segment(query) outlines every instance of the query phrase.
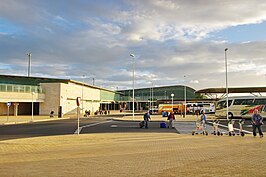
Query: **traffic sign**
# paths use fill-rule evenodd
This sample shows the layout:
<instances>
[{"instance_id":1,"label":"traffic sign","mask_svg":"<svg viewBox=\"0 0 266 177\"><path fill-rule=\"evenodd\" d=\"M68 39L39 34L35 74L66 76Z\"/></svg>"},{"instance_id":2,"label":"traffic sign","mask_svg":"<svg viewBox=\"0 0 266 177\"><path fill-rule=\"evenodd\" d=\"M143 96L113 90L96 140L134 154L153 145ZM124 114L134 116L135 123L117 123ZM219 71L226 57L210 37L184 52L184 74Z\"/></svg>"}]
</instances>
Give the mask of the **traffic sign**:
<instances>
[{"instance_id":1,"label":"traffic sign","mask_svg":"<svg viewBox=\"0 0 266 177\"><path fill-rule=\"evenodd\" d=\"M11 106L11 102L7 102L7 106L10 107Z\"/></svg>"}]
</instances>

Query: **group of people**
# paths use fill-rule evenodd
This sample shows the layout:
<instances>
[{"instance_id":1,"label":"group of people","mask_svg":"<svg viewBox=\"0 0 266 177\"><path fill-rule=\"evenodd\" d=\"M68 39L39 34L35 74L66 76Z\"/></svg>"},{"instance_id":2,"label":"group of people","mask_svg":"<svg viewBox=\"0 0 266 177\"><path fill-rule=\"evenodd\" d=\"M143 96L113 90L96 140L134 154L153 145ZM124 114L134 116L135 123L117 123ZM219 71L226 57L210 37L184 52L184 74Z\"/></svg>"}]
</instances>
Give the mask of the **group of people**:
<instances>
[{"instance_id":1,"label":"group of people","mask_svg":"<svg viewBox=\"0 0 266 177\"><path fill-rule=\"evenodd\" d=\"M169 121L168 124L168 128L173 128L173 120L175 120L175 118L174 113L170 113L168 116L167 120ZM143 117L144 118L144 122L145 128L148 128L148 123L151 119L149 112L146 112Z\"/></svg>"},{"instance_id":2,"label":"group of people","mask_svg":"<svg viewBox=\"0 0 266 177\"><path fill-rule=\"evenodd\" d=\"M253 128L253 136L256 137L256 129L258 129L259 136L262 137L263 137L263 133L261 127L262 124L263 126L263 119L258 112L258 110L254 110L254 114L253 114L251 119ZM168 116L167 121L168 119L168 128L173 128L173 121L175 120L175 116L173 112L171 112ZM207 117L204 110L203 112L202 110L202 114L200 115L200 119L202 124L205 129L206 127L206 125ZM148 123L151 119L151 118L148 111L144 114L144 118L145 128L148 128Z\"/></svg>"}]
</instances>

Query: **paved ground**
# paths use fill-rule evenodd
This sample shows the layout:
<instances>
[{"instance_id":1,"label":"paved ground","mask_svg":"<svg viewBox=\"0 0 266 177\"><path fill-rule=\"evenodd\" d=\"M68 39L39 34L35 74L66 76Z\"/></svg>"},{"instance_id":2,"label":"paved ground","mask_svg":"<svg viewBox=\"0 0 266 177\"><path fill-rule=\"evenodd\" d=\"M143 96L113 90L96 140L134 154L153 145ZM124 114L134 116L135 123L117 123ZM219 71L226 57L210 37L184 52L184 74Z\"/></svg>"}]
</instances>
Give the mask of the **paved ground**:
<instances>
[{"instance_id":1,"label":"paved ground","mask_svg":"<svg viewBox=\"0 0 266 177\"><path fill-rule=\"evenodd\" d=\"M252 176L261 177L265 176L266 172L265 166L266 162L266 142L265 138L253 138L252 136L240 137L229 137L180 135L175 133L97 133L91 134L39 137L13 140L0 141L0 176L10 177L11 176L60 176L64 177L73 176L89 176L94 177L101 176L105 177L114 176L149 176L153 177L157 176L161 177L182 176L242 176Z\"/></svg>"},{"instance_id":2,"label":"paved ground","mask_svg":"<svg viewBox=\"0 0 266 177\"><path fill-rule=\"evenodd\" d=\"M142 120L142 116L136 116L133 121L131 116L121 117L116 117L114 121L103 117L98 117L82 118L80 125L82 127L80 135L73 134L77 126L77 119L71 119L15 125L4 125L0 126L0 176L10 177L11 176L60 176L64 177L73 176L90 176L94 177L101 176L152 176L166 177L178 176L266 176L266 168L264 167L266 163L266 139L257 137L253 138L250 134L243 137L216 136L212 135L206 136L192 136L191 131L195 129L195 121L197 117L188 115L185 119L180 116L176 116L177 120L174 124L176 129L165 129L159 128L160 121L165 121L166 118L153 115L148 129L138 127L139 120ZM254 164L261 166L253 168ZM212 127L208 125L208 130Z\"/></svg>"}]
</instances>

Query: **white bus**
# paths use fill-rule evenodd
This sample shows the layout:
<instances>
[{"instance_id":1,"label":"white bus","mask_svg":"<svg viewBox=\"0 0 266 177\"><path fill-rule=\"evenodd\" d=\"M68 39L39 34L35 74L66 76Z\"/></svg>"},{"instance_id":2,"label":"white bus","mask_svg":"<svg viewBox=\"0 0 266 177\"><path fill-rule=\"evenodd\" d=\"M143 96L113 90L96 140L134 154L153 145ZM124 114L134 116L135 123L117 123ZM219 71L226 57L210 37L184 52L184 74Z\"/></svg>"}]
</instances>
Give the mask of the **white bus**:
<instances>
[{"instance_id":1,"label":"white bus","mask_svg":"<svg viewBox=\"0 0 266 177\"><path fill-rule=\"evenodd\" d=\"M194 113L198 111L200 114L204 109L205 113L215 113L215 104L213 103L203 103L205 102L201 103L201 102L199 103L187 103L186 106L187 104L187 109L188 109L190 113Z\"/></svg>"},{"instance_id":2,"label":"white bus","mask_svg":"<svg viewBox=\"0 0 266 177\"><path fill-rule=\"evenodd\" d=\"M236 117L241 118L251 118L252 115L255 109L256 110L257 109L262 117L266 117L266 97L261 96L257 97L246 96L242 97L229 97L228 100L228 117L232 119L232 118ZM217 104L216 109L215 115L218 117L226 117L226 109L227 105L226 102L226 98L219 100Z\"/></svg>"}]
</instances>

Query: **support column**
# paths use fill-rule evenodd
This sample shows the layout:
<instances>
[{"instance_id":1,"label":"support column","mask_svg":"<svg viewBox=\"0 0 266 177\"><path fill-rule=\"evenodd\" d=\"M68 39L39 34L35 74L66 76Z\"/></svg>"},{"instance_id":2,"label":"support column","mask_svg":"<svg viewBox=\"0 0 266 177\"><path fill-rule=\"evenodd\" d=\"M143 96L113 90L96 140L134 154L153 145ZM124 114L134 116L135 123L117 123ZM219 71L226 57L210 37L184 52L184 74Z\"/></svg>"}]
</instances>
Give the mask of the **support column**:
<instances>
[{"instance_id":1,"label":"support column","mask_svg":"<svg viewBox=\"0 0 266 177\"><path fill-rule=\"evenodd\" d=\"M15 103L13 104L14 106L14 116L18 116L18 109L19 103Z\"/></svg>"}]
</instances>

